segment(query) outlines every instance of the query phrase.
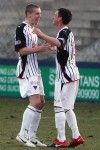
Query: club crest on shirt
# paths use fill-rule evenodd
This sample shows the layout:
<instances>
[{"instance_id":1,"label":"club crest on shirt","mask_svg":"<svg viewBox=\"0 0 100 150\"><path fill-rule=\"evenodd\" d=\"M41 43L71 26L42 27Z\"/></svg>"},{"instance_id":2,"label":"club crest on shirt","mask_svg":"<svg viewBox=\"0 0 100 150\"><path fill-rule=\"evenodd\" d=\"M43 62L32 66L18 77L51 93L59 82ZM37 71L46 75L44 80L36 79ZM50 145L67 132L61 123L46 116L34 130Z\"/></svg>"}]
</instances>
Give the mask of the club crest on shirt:
<instances>
[{"instance_id":1,"label":"club crest on shirt","mask_svg":"<svg viewBox=\"0 0 100 150\"><path fill-rule=\"evenodd\" d=\"M15 41L15 45L17 45L21 44L21 41L19 40L17 41Z\"/></svg>"},{"instance_id":2,"label":"club crest on shirt","mask_svg":"<svg viewBox=\"0 0 100 150\"><path fill-rule=\"evenodd\" d=\"M33 86L36 91L37 87L38 86Z\"/></svg>"},{"instance_id":3,"label":"club crest on shirt","mask_svg":"<svg viewBox=\"0 0 100 150\"><path fill-rule=\"evenodd\" d=\"M30 84L34 86L37 86L38 85L38 81L31 81Z\"/></svg>"}]
</instances>

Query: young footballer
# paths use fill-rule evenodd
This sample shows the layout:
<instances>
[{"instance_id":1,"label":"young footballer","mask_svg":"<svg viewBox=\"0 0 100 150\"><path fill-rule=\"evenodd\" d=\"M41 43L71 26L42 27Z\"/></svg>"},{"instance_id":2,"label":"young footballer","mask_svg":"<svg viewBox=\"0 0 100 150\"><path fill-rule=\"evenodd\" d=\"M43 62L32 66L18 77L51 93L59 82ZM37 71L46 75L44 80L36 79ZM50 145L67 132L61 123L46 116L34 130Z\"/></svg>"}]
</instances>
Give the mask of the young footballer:
<instances>
[{"instance_id":1,"label":"young footballer","mask_svg":"<svg viewBox=\"0 0 100 150\"><path fill-rule=\"evenodd\" d=\"M45 40L49 43L51 43L52 47L51 49L53 49L53 46L56 46L56 78L55 82L54 101L55 123L55 124L57 131L57 138L53 141L54 142L48 146L53 147L58 147L62 148L69 147L75 147L81 144L83 144L84 140L79 131L79 130L75 113L73 112L76 96L78 91L79 81L80 78L78 69L76 65L75 56L75 45L74 36L72 32L69 28L68 25L72 18L72 14L71 11L65 8L59 8L55 13L53 19L53 23L55 26L58 32L57 35L57 37L55 38L48 36L38 29L37 28L33 30L33 33L35 33L41 38ZM65 130L65 126L66 120L72 132L72 137L69 145L66 139Z\"/></svg>"},{"instance_id":2,"label":"young footballer","mask_svg":"<svg viewBox=\"0 0 100 150\"><path fill-rule=\"evenodd\" d=\"M43 85L40 71L38 66L37 55L38 52L42 52L49 49L50 48L50 44L46 43L41 45L42 46L38 46L38 40L37 35L32 33L35 24L36 26L41 16L41 10L39 6L32 4L30 4L26 6L25 13L25 21L24 21L19 25L18 25L16 29L15 40L15 51L18 52L19 58L18 65L17 63L16 75L19 82L20 93L22 97L23 98L28 97L29 99L29 104L25 110L23 114L23 117L20 131L16 138L17 140L18 141L26 146L31 147L41 146L45 146L47 145L40 142L36 135L37 130L41 119L42 108L43 108L45 102L44 97L44 89Z\"/></svg>"}]
</instances>

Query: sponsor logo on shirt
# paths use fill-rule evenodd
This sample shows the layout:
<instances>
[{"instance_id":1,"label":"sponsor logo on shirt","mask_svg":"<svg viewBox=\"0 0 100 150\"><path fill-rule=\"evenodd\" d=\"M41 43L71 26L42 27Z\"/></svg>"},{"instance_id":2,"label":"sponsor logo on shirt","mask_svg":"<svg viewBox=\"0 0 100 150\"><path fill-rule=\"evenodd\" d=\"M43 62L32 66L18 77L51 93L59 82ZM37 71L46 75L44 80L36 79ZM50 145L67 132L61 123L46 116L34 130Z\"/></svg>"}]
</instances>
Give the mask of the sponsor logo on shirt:
<instances>
[{"instance_id":1,"label":"sponsor logo on shirt","mask_svg":"<svg viewBox=\"0 0 100 150\"><path fill-rule=\"evenodd\" d=\"M21 41L19 40L17 41L15 41L15 45L17 45L21 44Z\"/></svg>"}]
</instances>

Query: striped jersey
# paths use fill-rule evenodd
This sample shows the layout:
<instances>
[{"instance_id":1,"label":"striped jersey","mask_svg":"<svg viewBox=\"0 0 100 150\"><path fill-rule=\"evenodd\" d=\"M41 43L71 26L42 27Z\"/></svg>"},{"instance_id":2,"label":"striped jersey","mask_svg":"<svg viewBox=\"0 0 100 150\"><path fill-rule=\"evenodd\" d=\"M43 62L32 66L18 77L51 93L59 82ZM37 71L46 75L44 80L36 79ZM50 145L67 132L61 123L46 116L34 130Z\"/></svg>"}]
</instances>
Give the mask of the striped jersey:
<instances>
[{"instance_id":1,"label":"striped jersey","mask_svg":"<svg viewBox=\"0 0 100 150\"><path fill-rule=\"evenodd\" d=\"M76 65L75 56L75 45L74 36L70 29L67 28L69 27L65 27L61 29L58 33L56 38L61 42L61 46L60 47L56 47L56 80L61 82L63 83L70 82L74 81L79 80L80 76L79 78L79 73L78 69Z\"/></svg>"},{"instance_id":2,"label":"striped jersey","mask_svg":"<svg viewBox=\"0 0 100 150\"><path fill-rule=\"evenodd\" d=\"M33 48L37 46L37 35L32 33L32 29L30 25L25 22L22 22L21 24L17 26L16 30L15 39L15 51L17 51L18 52L19 60L17 66L16 72L16 76L19 78L24 78L28 77L35 76L39 75L39 71L37 59L37 54L35 53L21 56L19 53L19 52L20 49L25 47L29 48Z\"/></svg>"}]
</instances>

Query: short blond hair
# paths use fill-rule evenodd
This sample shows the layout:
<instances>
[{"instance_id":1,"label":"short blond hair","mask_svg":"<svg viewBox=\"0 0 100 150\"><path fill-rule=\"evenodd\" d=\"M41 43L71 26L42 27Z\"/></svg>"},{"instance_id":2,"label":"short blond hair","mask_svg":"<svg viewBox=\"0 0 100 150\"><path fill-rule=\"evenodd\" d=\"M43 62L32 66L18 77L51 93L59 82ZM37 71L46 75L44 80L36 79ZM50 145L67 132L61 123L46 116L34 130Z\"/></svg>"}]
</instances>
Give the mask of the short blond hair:
<instances>
[{"instance_id":1,"label":"short blond hair","mask_svg":"<svg viewBox=\"0 0 100 150\"><path fill-rule=\"evenodd\" d=\"M25 14L27 17L27 13L31 13L35 10L33 9L40 8L38 5L32 4L28 4L25 9Z\"/></svg>"}]
</instances>

